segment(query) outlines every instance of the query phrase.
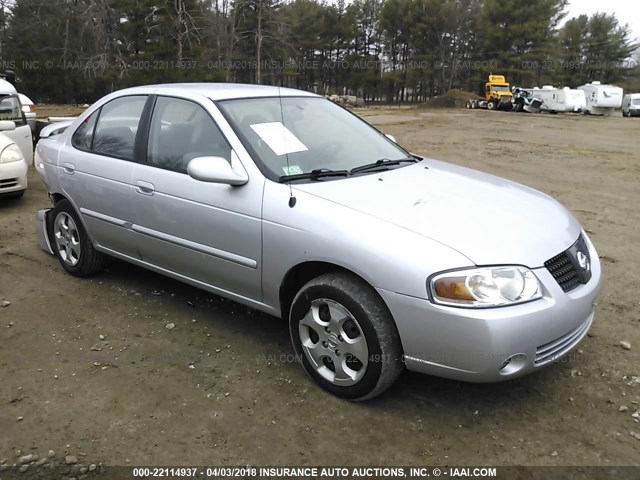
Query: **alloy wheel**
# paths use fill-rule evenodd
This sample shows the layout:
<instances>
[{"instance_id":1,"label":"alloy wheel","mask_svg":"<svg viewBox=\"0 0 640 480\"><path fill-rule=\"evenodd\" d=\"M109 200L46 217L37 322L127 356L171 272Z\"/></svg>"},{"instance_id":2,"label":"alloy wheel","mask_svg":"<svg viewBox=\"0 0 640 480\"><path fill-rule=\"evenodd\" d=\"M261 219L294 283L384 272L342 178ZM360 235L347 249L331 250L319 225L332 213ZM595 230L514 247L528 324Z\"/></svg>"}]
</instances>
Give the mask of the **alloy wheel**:
<instances>
[{"instance_id":1,"label":"alloy wheel","mask_svg":"<svg viewBox=\"0 0 640 480\"><path fill-rule=\"evenodd\" d=\"M54 232L54 238L57 250L60 257L65 263L71 266L75 266L79 263L81 252L80 237L78 229L72 217L68 214L64 212L60 212L56 217L53 230Z\"/></svg>"},{"instance_id":2,"label":"alloy wheel","mask_svg":"<svg viewBox=\"0 0 640 480\"><path fill-rule=\"evenodd\" d=\"M340 303L327 299L316 299L311 302L311 307L299 323L299 336L304 354L311 365L323 378L337 386L349 386L358 383L362 378L367 370L369 351L366 339L361 327L353 315Z\"/></svg>"}]
</instances>

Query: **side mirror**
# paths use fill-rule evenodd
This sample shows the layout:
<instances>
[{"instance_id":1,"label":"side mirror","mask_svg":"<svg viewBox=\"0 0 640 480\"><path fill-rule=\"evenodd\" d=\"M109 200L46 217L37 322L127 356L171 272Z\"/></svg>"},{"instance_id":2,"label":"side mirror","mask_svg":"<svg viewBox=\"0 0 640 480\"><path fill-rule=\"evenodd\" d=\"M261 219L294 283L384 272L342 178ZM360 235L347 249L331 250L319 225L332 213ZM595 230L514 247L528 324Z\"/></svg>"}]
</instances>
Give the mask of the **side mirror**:
<instances>
[{"instance_id":1,"label":"side mirror","mask_svg":"<svg viewBox=\"0 0 640 480\"><path fill-rule=\"evenodd\" d=\"M16 129L16 125L14 121L0 121L0 131L12 131Z\"/></svg>"},{"instance_id":2,"label":"side mirror","mask_svg":"<svg viewBox=\"0 0 640 480\"><path fill-rule=\"evenodd\" d=\"M226 158L211 156L205 157L197 157L190 161L187 167L187 171L190 177L200 181L212 183L226 184L234 186L240 186L245 184L249 181L247 173L243 170L239 170L243 167L234 169Z\"/></svg>"},{"instance_id":3,"label":"side mirror","mask_svg":"<svg viewBox=\"0 0 640 480\"><path fill-rule=\"evenodd\" d=\"M393 135L389 134L385 134L386 137L393 142L397 144L398 143L396 139Z\"/></svg>"}]
</instances>

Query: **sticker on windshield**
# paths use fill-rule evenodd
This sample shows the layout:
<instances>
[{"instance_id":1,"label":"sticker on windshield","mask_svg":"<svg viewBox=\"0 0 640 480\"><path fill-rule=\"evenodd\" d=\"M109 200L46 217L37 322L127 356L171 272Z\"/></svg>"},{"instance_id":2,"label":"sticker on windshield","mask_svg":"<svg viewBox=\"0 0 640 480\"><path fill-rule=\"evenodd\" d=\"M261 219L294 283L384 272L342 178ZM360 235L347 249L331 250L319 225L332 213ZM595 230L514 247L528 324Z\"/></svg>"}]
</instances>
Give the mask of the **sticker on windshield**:
<instances>
[{"instance_id":1,"label":"sticker on windshield","mask_svg":"<svg viewBox=\"0 0 640 480\"><path fill-rule=\"evenodd\" d=\"M287 175L295 175L302 174L304 173L301 167L297 165L293 165L289 166L285 166L282 168L286 176Z\"/></svg>"},{"instance_id":2,"label":"sticker on windshield","mask_svg":"<svg viewBox=\"0 0 640 480\"><path fill-rule=\"evenodd\" d=\"M287 154L302 152L309 149L290 131L280 122L252 124L251 127L256 133L271 149L276 155L281 156Z\"/></svg>"}]
</instances>

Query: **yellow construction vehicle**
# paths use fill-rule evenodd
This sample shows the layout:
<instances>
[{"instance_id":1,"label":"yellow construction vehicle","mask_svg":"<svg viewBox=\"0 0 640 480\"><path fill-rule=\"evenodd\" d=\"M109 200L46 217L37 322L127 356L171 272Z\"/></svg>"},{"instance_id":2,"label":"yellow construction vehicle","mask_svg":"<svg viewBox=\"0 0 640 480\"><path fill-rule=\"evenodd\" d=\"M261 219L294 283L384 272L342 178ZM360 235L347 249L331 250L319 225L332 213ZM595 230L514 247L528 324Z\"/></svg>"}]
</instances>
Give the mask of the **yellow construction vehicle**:
<instances>
[{"instance_id":1,"label":"yellow construction vehicle","mask_svg":"<svg viewBox=\"0 0 640 480\"><path fill-rule=\"evenodd\" d=\"M512 102L513 96L510 85L506 80L505 76L489 74L488 80L485 85L485 100L471 100L467 102L466 107L470 109L504 110L509 111L513 110L513 104Z\"/></svg>"}]
</instances>

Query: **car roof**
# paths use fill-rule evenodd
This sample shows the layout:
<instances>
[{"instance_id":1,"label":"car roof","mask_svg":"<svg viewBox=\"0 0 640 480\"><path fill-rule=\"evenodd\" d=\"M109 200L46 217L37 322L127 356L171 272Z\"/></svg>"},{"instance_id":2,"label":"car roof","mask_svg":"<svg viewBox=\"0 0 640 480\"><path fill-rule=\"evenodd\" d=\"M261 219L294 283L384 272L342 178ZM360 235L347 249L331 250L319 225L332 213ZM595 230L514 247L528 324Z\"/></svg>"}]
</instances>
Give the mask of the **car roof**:
<instances>
[{"instance_id":1,"label":"car roof","mask_svg":"<svg viewBox=\"0 0 640 480\"><path fill-rule=\"evenodd\" d=\"M219 100L260 97L297 96L304 96L317 97L318 95L305 91L274 86L228 83L178 83L174 84L165 84L151 85L129 88L118 93L134 94L137 93L175 94L179 92L200 94L214 100Z\"/></svg>"},{"instance_id":2,"label":"car roof","mask_svg":"<svg viewBox=\"0 0 640 480\"><path fill-rule=\"evenodd\" d=\"M17 93L17 91L13 85L9 82L3 79L0 79L0 94L13 94Z\"/></svg>"},{"instance_id":3,"label":"car roof","mask_svg":"<svg viewBox=\"0 0 640 480\"><path fill-rule=\"evenodd\" d=\"M18 93L18 96L22 105L34 105L33 101L28 97L24 94L20 93Z\"/></svg>"}]
</instances>

